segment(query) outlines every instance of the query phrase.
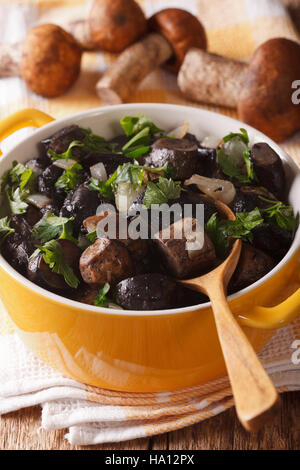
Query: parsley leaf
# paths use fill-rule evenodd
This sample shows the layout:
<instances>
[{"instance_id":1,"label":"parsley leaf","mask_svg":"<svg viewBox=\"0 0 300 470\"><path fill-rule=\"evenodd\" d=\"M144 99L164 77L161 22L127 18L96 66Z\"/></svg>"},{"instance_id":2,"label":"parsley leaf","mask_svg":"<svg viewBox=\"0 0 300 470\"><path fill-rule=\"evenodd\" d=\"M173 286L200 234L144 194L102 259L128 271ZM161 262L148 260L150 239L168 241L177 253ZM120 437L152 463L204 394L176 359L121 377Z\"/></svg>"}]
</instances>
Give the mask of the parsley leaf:
<instances>
[{"instance_id":1,"label":"parsley leaf","mask_svg":"<svg viewBox=\"0 0 300 470\"><path fill-rule=\"evenodd\" d=\"M207 222L205 226L205 231L213 243L215 247L217 257L221 258L221 259L225 258L228 252L229 248L229 243L225 234L219 227L220 221L217 217L217 213L214 213Z\"/></svg>"},{"instance_id":2,"label":"parsley leaf","mask_svg":"<svg viewBox=\"0 0 300 470\"><path fill-rule=\"evenodd\" d=\"M72 222L74 219L74 217L69 218L59 217L49 212L46 217L39 222L33 229L33 237L39 240L44 243L56 238L67 239L77 244L77 240L72 236L73 229Z\"/></svg>"},{"instance_id":3,"label":"parsley leaf","mask_svg":"<svg viewBox=\"0 0 300 470\"><path fill-rule=\"evenodd\" d=\"M149 131L152 137L153 136L164 131L160 129L146 116L140 114L135 117L130 116L126 116L122 118L120 122L123 129L128 137L132 136L137 134L145 128L149 128Z\"/></svg>"},{"instance_id":4,"label":"parsley leaf","mask_svg":"<svg viewBox=\"0 0 300 470\"><path fill-rule=\"evenodd\" d=\"M92 243L94 243L96 241L97 237L97 233L98 232L94 231L86 234L86 238Z\"/></svg>"},{"instance_id":5,"label":"parsley leaf","mask_svg":"<svg viewBox=\"0 0 300 470\"><path fill-rule=\"evenodd\" d=\"M143 203L147 209L151 208L151 205L156 204L160 205L168 202L168 200L177 199L179 198L182 190L181 183L179 182L175 182L171 179L164 178L160 177L158 183L148 182L147 189L143 201Z\"/></svg>"},{"instance_id":6,"label":"parsley leaf","mask_svg":"<svg viewBox=\"0 0 300 470\"><path fill-rule=\"evenodd\" d=\"M102 289L101 288L98 295L94 300L94 305L100 307L108 307L110 303L114 302L106 296L110 290L110 284L108 283L106 283Z\"/></svg>"},{"instance_id":7,"label":"parsley leaf","mask_svg":"<svg viewBox=\"0 0 300 470\"><path fill-rule=\"evenodd\" d=\"M114 151L117 144L108 142L101 136L94 134L90 128L86 129L84 128L80 128L81 130L85 135L83 142L85 150L90 151L108 152L112 152Z\"/></svg>"},{"instance_id":8,"label":"parsley leaf","mask_svg":"<svg viewBox=\"0 0 300 470\"><path fill-rule=\"evenodd\" d=\"M224 174L237 180L242 183L249 183L256 179L254 172L253 164L250 158L251 151L248 147L250 142L248 134L245 129L241 128L239 133L231 133L223 138L223 147L217 151L217 155L218 161Z\"/></svg>"},{"instance_id":9,"label":"parsley leaf","mask_svg":"<svg viewBox=\"0 0 300 470\"><path fill-rule=\"evenodd\" d=\"M223 149L221 149L217 151L217 157L223 173L231 178L233 178L241 182L242 183L246 183L250 182L249 178L236 163L233 159L231 159L229 155L227 155Z\"/></svg>"},{"instance_id":10,"label":"parsley leaf","mask_svg":"<svg viewBox=\"0 0 300 470\"><path fill-rule=\"evenodd\" d=\"M63 250L59 243L55 240L52 240L39 247L35 251L31 257L32 258L36 257L41 253L43 253L43 258L45 262L53 272L63 276L66 283L72 288L76 289L80 282L73 270L67 263L64 256Z\"/></svg>"},{"instance_id":11,"label":"parsley leaf","mask_svg":"<svg viewBox=\"0 0 300 470\"><path fill-rule=\"evenodd\" d=\"M249 138L247 131L243 128L240 128L241 133L232 133L232 132L223 138L224 143L225 142L227 142L230 140L235 137L239 137L248 147L250 141Z\"/></svg>"},{"instance_id":12,"label":"parsley leaf","mask_svg":"<svg viewBox=\"0 0 300 470\"><path fill-rule=\"evenodd\" d=\"M261 196L259 196L260 199L270 204L270 207L261 210L264 216L266 221L274 222L280 227L285 229L289 231L295 231L298 226L298 218L294 217L293 212L293 207L285 205L279 201L273 201L265 198Z\"/></svg>"},{"instance_id":13,"label":"parsley leaf","mask_svg":"<svg viewBox=\"0 0 300 470\"><path fill-rule=\"evenodd\" d=\"M12 168L5 173L2 178L1 191L2 193L8 185L15 187L19 186L21 190L27 190L31 193L35 191L36 187L36 176L35 172L31 169L26 167L21 163L14 161Z\"/></svg>"},{"instance_id":14,"label":"parsley leaf","mask_svg":"<svg viewBox=\"0 0 300 470\"><path fill-rule=\"evenodd\" d=\"M24 202L28 195L28 191L21 191L19 187L18 187L14 190L10 190L12 191L6 190L6 195L9 205L12 214L13 214L17 215L26 213L28 206L27 202Z\"/></svg>"},{"instance_id":15,"label":"parsley leaf","mask_svg":"<svg viewBox=\"0 0 300 470\"><path fill-rule=\"evenodd\" d=\"M64 173L59 177L55 184L55 188L59 189L63 189L66 193L68 193L76 187L74 186L76 186L81 183L83 179L83 175L79 172L84 168L79 164L77 163L66 169Z\"/></svg>"},{"instance_id":16,"label":"parsley leaf","mask_svg":"<svg viewBox=\"0 0 300 470\"><path fill-rule=\"evenodd\" d=\"M48 150L48 152L52 159L54 161L62 159L67 159L65 160L72 159L77 160L77 159L72 153L72 149L75 147L83 147L84 145L84 143L76 140L71 142L67 150L64 152L60 154L58 154L51 150Z\"/></svg>"},{"instance_id":17,"label":"parsley leaf","mask_svg":"<svg viewBox=\"0 0 300 470\"><path fill-rule=\"evenodd\" d=\"M251 232L256 226L261 225L264 221L259 209L255 208L252 212L236 213L236 220L228 220L218 219L217 214L213 214L205 226L205 230L211 239L215 246L217 256L224 259L227 255L229 247L228 239L231 238L238 239L242 239L243 241L252 242L253 236Z\"/></svg>"},{"instance_id":18,"label":"parsley leaf","mask_svg":"<svg viewBox=\"0 0 300 470\"><path fill-rule=\"evenodd\" d=\"M16 231L12 228L11 228L9 224L10 222L8 217L5 217L0 219L0 245L2 244L7 237L11 234L15 232Z\"/></svg>"}]
</instances>

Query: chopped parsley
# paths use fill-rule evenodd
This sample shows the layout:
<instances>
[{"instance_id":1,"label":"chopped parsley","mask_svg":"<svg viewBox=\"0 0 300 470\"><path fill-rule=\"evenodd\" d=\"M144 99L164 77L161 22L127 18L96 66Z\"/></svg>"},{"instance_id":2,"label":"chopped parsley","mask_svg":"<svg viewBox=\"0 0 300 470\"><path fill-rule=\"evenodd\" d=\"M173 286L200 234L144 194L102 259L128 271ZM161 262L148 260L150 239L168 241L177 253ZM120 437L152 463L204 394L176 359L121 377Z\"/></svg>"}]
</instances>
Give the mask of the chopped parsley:
<instances>
[{"instance_id":1,"label":"chopped parsley","mask_svg":"<svg viewBox=\"0 0 300 470\"><path fill-rule=\"evenodd\" d=\"M125 134L129 137L137 134L145 128L149 128L149 133L153 136L160 133L164 133L164 131L160 129L146 116L140 114L134 117L130 116L126 116L122 118L120 122Z\"/></svg>"},{"instance_id":2,"label":"chopped parsley","mask_svg":"<svg viewBox=\"0 0 300 470\"><path fill-rule=\"evenodd\" d=\"M20 215L26 213L28 207L28 203L26 202L27 196L28 198L29 192L27 191L21 191L19 187L15 188L17 189L6 190L5 194L6 194L7 199L11 213L16 215Z\"/></svg>"},{"instance_id":3,"label":"chopped parsley","mask_svg":"<svg viewBox=\"0 0 300 470\"><path fill-rule=\"evenodd\" d=\"M100 307L109 307L109 304L114 302L114 301L107 297L108 292L109 294L110 288L110 284L108 283L106 283L102 289L100 289L99 293L95 299L94 300L94 305Z\"/></svg>"},{"instance_id":4,"label":"chopped parsley","mask_svg":"<svg viewBox=\"0 0 300 470\"><path fill-rule=\"evenodd\" d=\"M293 207L285 205L279 201L275 201L267 199L261 196L258 196L261 200L270 204L270 207L261 210L262 213L266 222L271 222L275 223L280 227L287 230L292 232L296 230L298 226L298 217L294 217L293 212Z\"/></svg>"},{"instance_id":5,"label":"chopped parsley","mask_svg":"<svg viewBox=\"0 0 300 470\"><path fill-rule=\"evenodd\" d=\"M113 200L116 187L119 183L127 182L132 184L135 190L136 190L144 184L144 172L150 172L166 178L172 178L176 177L176 171L172 164L168 163L162 167L154 168L144 166L133 163L128 163L119 166L117 169L106 182L102 182L99 180L94 178L90 178L89 190L99 191L101 195L109 199Z\"/></svg>"},{"instance_id":6,"label":"chopped parsley","mask_svg":"<svg viewBox=\"0 0 300 470\"><path fill-rule=\"evenodd\" d=\"M63 276L66 283L68 285L72 288L76 289L80 282L73 270L67 263L64 256L63 250L59 243L55 240L51 240L46 243L42 246L38 246L38 247L30 258L34 258L39 255L43 253L43 258L45 262L53 272Z\"/></svg>"},{"instance_id":7,"label":"chopped parsley","mask_svg":"<svg viewBox=\"0 0 300 470\"><path fill-rule=\"evenodd\" d=\"M72 235L73 231L73 227L72 222L74 219L74 217L69 218L59 217L49 212L46 217L39 222L33 229L33 237L40 241L44 243L56 238L69 240L76 244L77 244L77 240Z\"/></svg>"},{"instance_id":8,"label":"chopped parsley","mask_svg":"<svg viewBox=\"0 0 300 470\"><path fill-rule=\"evenodd\" d=\"M15 230L14 229L10 227L10 222L8 217L5 217L0 219L0 246L8 236L15 232Z\"/></svg>"},{"instance_id":9,"label":"chopped parsley","mask_svg":"<svg viewBox=\"0 0 300 470\"><path fill-rule=\"evenodd\" d=\"M258 208L256 208L250 212L236 213L236 220L227 220L219 219L216 213L212 215L208 222L206 223L205 230L211 239L215 246L217 256L224 259L228 253L229 245L228 238L240 239L246 242L253 242L253 236L251 232L256 226L263 224L264 220Z\"/></svg>"},{"instance_id":10,"label":"chopped parsley","mask_svg":"<svg viewBox=\"0 0 300 470\"><path fill-rule=\"evenodd\" d=\"M59 177L55 184L55 188L59 189L63 189L66 193L68 193L72 190L79 184L82 182L83 178L81 171L84 168L79 163L75 163L75 164L66 169L63 174Z\"/></svg>"},{"instance_id":11,"label":"chopped parsley","mask_svg":"<svg viewBox=\"0 0 300 470\"><path fill-rule=\"evenodd\" d=\"M170 200L179 199L182 189L180 182L176 182L171 179L164 178L160 177L158 183L150 182L147 185L147 189L143 201L144 206L149 209L151 205L156 204L160 205L166 203Z\"/></svg>"},{"instance_id":12,"label":"chopped parsley","mask_svg":"<svg viewBox=\"0 0 300 470\"><path fill-rule=\"evenodd\" d=\"M253 164L250 158L251 151L249 148L249 137L247 131L241 127L240 133L230 133L222 139L225 144L231 142L233 139L239 143L245 149L240 151L240 157L238 158L232 154L232 149L225 145L217 151L217 158L222 170L225 175L242 183L250 183L257 179L256 178L253 167Z\"/></svg>"}]
</instances>

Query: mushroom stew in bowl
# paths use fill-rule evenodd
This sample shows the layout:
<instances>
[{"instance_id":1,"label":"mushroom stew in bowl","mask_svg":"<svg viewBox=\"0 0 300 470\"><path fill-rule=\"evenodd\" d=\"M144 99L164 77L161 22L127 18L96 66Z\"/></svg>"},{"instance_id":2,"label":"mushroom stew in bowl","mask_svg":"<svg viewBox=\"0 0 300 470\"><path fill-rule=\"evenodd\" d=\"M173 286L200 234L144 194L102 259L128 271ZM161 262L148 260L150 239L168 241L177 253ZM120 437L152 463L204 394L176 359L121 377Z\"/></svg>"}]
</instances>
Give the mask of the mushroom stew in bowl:
<instances>
[{"instance_id":1,"label":"mushroom stew in bowl","mask_svg":"<svg viewBox=\"0 0 300 470\"><path fill-rule=\"evenodd\" d=\"M0 225L1 254L17 271L36 284L52 292L80 302L102 307L130 310L157 310L191 306L207 302L206 295L188 290L176 283L176 279L186 279L212 270L227 257L233 240L239 238L243 243L240 260L228 287L228 293L234 293L252 284L267 274L288 252L298 225L298 218L287 202L288 188L281 159L266 142L251 144L246 129L224 136L221 141L211 136L199 142L196 136L189 133L189 124L185 122L173 131L159 129L148 117L140 115L123 117L121 123L125 133L109 141L87 129L74 124L63 129L41 142L39 154L24 164L15 161L1 180L2 203ZM224 220L217 207L217 199L227 204L235 214L236 220Z\"/></svg>"}]
</instances>

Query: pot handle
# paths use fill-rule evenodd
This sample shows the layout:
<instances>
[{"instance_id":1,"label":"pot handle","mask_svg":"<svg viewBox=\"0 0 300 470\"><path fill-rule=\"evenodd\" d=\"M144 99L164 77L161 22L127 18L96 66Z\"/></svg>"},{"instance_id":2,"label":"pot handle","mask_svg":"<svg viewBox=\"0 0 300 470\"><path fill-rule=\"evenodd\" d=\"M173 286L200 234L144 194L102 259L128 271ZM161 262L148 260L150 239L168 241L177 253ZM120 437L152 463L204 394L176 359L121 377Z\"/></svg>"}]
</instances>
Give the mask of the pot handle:
<instances>
[{"instance_id":1,"label":"pot handle","mask_svg":"<svg viewBox=\"0 0 300 470\"><path fill-rule=\"evenodd\" d=\"M245 326L263 329L278 329L288 324L297 318L300 314L300 287L294 293L281 303L272 307L268 307L256 306L247 316L239 315L239 322Z\"/></svg>"},{"instance_id":2,"label":"pot handle","mask_svg":"<svg viewBox=\"0 0 300 470\"><path fill-rule=\"evenodd\" d=\"M16 131L22 128L27 127L41 127L55 120L49 115L41 111L34 109L29 108L17 112L4 119L0 123L0 141L4 139Z\"/></svg>"}]
</instances>

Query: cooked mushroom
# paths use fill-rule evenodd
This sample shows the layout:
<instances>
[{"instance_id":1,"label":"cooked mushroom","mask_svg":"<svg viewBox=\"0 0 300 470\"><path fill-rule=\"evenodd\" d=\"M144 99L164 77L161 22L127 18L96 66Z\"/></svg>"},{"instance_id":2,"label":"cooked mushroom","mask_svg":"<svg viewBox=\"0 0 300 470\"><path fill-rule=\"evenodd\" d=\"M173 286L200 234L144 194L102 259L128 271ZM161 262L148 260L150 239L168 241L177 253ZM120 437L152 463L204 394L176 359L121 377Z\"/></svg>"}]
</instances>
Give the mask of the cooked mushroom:
<instances>
[{"instance_id":1,"label":"cooked mushroom","mask_svg":"<svg viewBox=\"0 0 300 470\"><path fill-rule=\"evenodd\" d=\"M15 230L4 242L2 249L2 253L4 257L16 270L22 274L26 273L29 258L34 251L35 247L35 241L32 236L32 231L31 227L24 217L19 215L12 215L10 219L10 226Z\"/></svg>"},{"instance_id":2,"label":"cooked mushroom","mask_svg":"<svg viewBox=\"0 0 300 470\"><path fill-rule=\"evenodd\" d=\"M115 226L115 234L114 232L115 239L126 247L130 253L134 261L140 261L147 255L148 249L148 244L146 240L140 238L135 240L131 239L128 234L128 230L125 236L126 237L121 236L119 230L119 214L115 213L109 214L109 211L106 211L99 214L89 217L83 221L83 225L88 233L95 232L99 226L99 222L104 222L106 218L107 222L111 216L111 221ZM108 223L101 232L109 238L108 233ZM126 220L126 229L128 229Z\"/></svg>"},{"instance_id":3,"label":"cooked mushroom","mask_svg":"<svg viewBox=\"0 0 300 470\"><path fill-rule=\"evenodd\" d=\"M132 163L132 159L119 155L113 153L97 152L96 151L88 154L83 158L81 162L84 167L89 168L94 165L101 162L103 163L108 177L112 175L118 167L118 166L122 165L126 163Z\"/></svg>"},{"instance_id":4,"label":"cooked mushroom","mask_svg":"<svg viewBox=\"0 0 300 470\"><path fill-rule=\"evenodd\" d=\"M257 207L260 209L264 209L271 206L270 204L262 199L261 198L272 200L276 199L273 194L270 193L263 187L247 186L243 186L238 189L235 198L231 205L232 210L235 212L248 212L252 211Z\"/></svg>"},{"instance_id":5,"label":"cooked mushroom","mask_svg":"<svg viewBox=\"0 0 300 470\"><path fill-rule=\"evenodd\" d=\"M177 221L170 226L162 230L154 236L154 243L164 263L169 274L179 279L200 274L205 269L212 267L216 261L216 255L214 246L207 234L197 227L195 219L190 219L190 228L184 228L184 225L189 221L185 218Z\"/></svg>"},{"instance_id":6,"label":"cooked mushroom","mask_svg":"<svg viewBox=\"0 0 300 470\"><path fill-rule=\"evenodd\" d=\"M191 47L196 47L206 49L207 44L205 31L202 25L197 18L185 10L173 8L169 8L156 13L149 21L149 29L155 32L148 35L143 39L125 50L99 81L97 85L97 92L104 103L111 104L116 104L127 100L136 89L139 83L150 73L162 64L166 64L167 67L174 72L178 71L186 53Z\"/></svg>"},{"instance_id":7,"label":"cooked mushroom","mask_svg":"<svg viewBox=\"0 0 300 470\"><path fill-rule=\"evenodd\" d=\"M49 266L45 261L42 253L29 260L28 267L28 278L33 282L44 288L48 289L55 292L71 290L65 281L63 276L52 271ZM72 268L75 274L79 275L79 270L78 268L81 251L75 244L68 240L62 240L57 240L57 242L61 247L67 264Z\"/></svg>"},{"instance_id":8,"label":"cooked mushroom","mask_svg":"<svg viewBox=\"0 0 300 470\"><path fill-rule=\"evenodd\" d=\"M137 310L141 311L173 308L177 306L178 298L178 286L173 280L163 274L155 273L150 273L146 274L143 274L123 280L116 287L116 298L119 305L128 310Z\"/></svg>"},{"instance_id":9,"label":"cooked mushroom","mask_svg":"<svg viewBox=\"0 0 300 470\"><path fill-rule=\"evenodd\" d=\"M274 266L274 261L272 257L260 250L244 242L243 245L242 250L238 265L228 287L229 292L236 292L252 284L267 274Z\"/></svg>"},{"instance_id":10,"label":"cooked mushroom","mask_svg":"<svg viewBox=\"0 0 300 470\"><path fill-rule=\"evenodd\" d=\"M104 200L98 192L94 191L90 191L86 185L82 184L74 190L67 196L61 209L60 214L63 217L74 217L73 225L76 235L79 231L83 220L90 216L95 215L98 207Z\"/></svg>"},{"instance_id":11,"label":"cooked mushroom","mask_svg":"<svg viewBox=\"0 0 300 470\"><path fill-rule=\"evenodd\" d=\"M22 44L15 44L11 46L1 45L0 50L0 77L15 76L21 76L25 81L28 88L39 95L49 98L56 97L66 92L75 82L80 72L81 58L82 52L80 47L71 35L58 26L50 24L33 27L27 34L26 38Z\"/></svg>"},{"instance_id":12,"label":"cooked mushroom","mask_svg":"<svg viewBox=\"0 0 300 470\"><path fill-rule=\"evenodd\" d=\"M253 163L254 170L259 182L280 200L284 199L286 191L286 180L282 161L277 153L266 143L256 143L252 148L250 157Z\"/></svg>"},{"instance_id":13,"label":"cooked mushroom","mask_svg":"<svg viewBox=\"0 0 300 470\"><path fill-rule=\"evenodd\" d=\"M183 180L193 175L197 168L198 159L197 150L197 145L186 139L177 139L168 137L166 138L162 138L153 143L150 155L145 158L145 166L161 167L170 162L176 170L178 178Z\"/></svg>"},{"instance_id":14,"label":"cooked mushroom","mask_svg":"<svg viewBox=\"0 0 300 470\"><path fill-rule=\"evenodd\" d=\"M243 62L239 62L194 48L187 53L178 77L179 87L186 97L195 101L237 108L240 119L265 133L274 140L279 142L285 140L300 129L300 106L292 102L292 83L300 77L300 44L284 38L275 38L264 43L257 49L249 65Z\"/></svg>"},{"instance_id":15,"label":"cooked mushroom","mask_svg":"<svg viewBox=\"0 0 300 470\"><path fill-rule=\"evenodd\" d=\"M87 19L74 21L66 25L66 29L70 32L84 49L100 49L110 52L120 52L144 35L147 30L147 22L142 9L135 0L94 0L89 15Z\"/></svg>"},{"instance_id":16,"label":"cooked mushroom","mask_svg":"<svg viewBox=\"0 0 300 470\"><path fill-rule=\"evenodd\" d=\"M127 249L121 244L116 241L105 238L100 238L83 252L80 259L80 271L83 279L87 284L103 286L107 282L111 284L115 284L127 277L131 276L134 272L132 260Z\"/></svg>"},{"instance_id":17,"label":"cooked mushroom","mask_svg":"<svg viewBox=\"0 0 300 470\"><path fill-rule=\"evenodd\" d=\"M50 137L42 141L42 143L50 159L52 154L48 154L49 150L57 154L61 154L67 151L70 144L74 141L82 141L85 136L84 132L76 125L70 125L58 131ZM72 147L72 155L79 158L87 152L80 147Z\"/></svg>"},{"instance_id":18,"label":"cooked mushroom","mask_svg":"<svg viewBox=\"0 0 300 470\"><path fill-rule=\"evenodd\" d=\"M274 259L279 260L283 258L289 249L291 245L293 238L293 233L284 228L282 228L275 224L271 223L266 223L258 226L254 228L252 232L253 236L253 245L258 248L271 255Z\"/></svg>"}]
</instances>

